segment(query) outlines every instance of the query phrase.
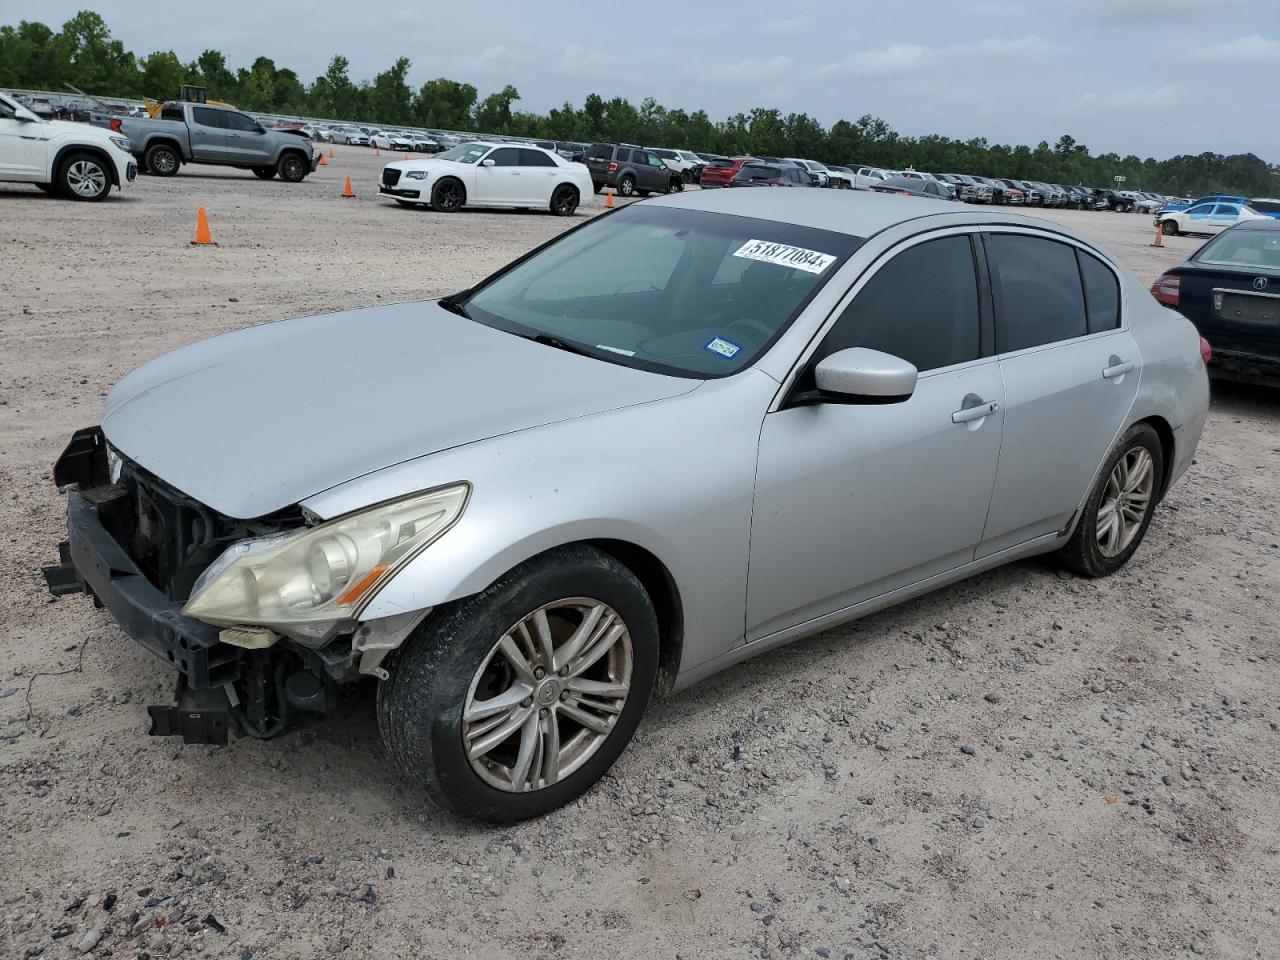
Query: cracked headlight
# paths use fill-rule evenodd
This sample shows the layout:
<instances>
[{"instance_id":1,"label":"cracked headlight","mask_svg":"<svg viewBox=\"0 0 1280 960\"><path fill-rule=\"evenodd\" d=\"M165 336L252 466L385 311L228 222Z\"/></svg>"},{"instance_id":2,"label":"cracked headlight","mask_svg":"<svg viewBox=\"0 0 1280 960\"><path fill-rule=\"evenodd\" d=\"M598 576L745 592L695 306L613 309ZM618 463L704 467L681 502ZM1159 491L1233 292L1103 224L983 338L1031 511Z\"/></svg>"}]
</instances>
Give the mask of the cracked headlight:
<instances>
[{"instance_id":1,"label":"cracked headlight","mask_svg":"<svg viewBox=\"0 0 1280 960\"><path fill-rule=\"evenodd\" d=\"M428 172L424 170L411 170L405 173L405 179L419 180L423 180L427 178Z\"/></svg>"},{"instance_id":2,"label":"cracked headlight","mask_svg":"<svg viewBox=\"0 0 1280 960\"><path fill-rule=\"evenodd\" d=\"M282 628L336 621L352 617L367 599L413 557L448 530L463 512L471 487L465 482L387 503L300 531L241 541L231 546L201 574L182 613L215 625L257 625Z\"/></svg>"}]
</instances>

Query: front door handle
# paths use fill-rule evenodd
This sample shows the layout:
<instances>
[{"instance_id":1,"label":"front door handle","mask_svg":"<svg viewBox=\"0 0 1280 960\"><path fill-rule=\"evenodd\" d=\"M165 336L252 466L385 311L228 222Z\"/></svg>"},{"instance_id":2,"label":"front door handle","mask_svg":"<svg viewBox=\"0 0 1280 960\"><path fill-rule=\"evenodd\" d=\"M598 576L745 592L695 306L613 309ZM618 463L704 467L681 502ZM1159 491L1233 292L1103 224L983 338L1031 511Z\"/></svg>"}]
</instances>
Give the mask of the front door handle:
<instances>
[{"instance_id":1,"label":"front door handle","mask_svg":"<svg viewBox=\"0 0 1280 960\"><path fill-rule=\"evenodd\" d=\"M999 410L999 403L994 401L987 402L971 394L965 398L965 406L951 415L952 422L958 424L982 419L993 414Z\"/></svg>"},{"instance_id":2,"label":"front door handle","mask_svg":"<svg viewBox=\"0 0 1280 960\"><path fill-rule=\"evenodd\" d=\"M1120 377L1134 370L1136 366L1136 362L1132 361L1120 361L1120 358L1113 356L1109 360L1109 365L1103 370L1102 375L1104 379L1111 379Z\"/></svg>"}]
</instances>

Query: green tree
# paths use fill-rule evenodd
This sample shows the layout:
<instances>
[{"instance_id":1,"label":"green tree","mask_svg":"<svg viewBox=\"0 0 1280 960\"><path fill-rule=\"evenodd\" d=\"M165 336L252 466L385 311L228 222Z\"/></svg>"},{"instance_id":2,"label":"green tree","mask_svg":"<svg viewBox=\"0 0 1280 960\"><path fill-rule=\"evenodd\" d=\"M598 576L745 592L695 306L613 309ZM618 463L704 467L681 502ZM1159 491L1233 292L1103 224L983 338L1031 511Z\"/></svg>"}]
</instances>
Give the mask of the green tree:
<instances>
[{"instance_id":1,"label":"green tree","mask_svg":"<svg viewBox=\"0 0 1280 960\"><path fill-rule=\"evenodd\" d=\"M145 58L141 65L141 89L149 96L160 99L170 99L178 97L181 85L189 80L187 69L172 51L156 51Z\"/></svg>"},{"instance_id":2,"label":"green tree","mask_svg":"<svg viewBox=\"0 0 1280 960\"><path fill-rule=\"evenodd\" d=\"M475 108L475 118L476 128L483 133L504 134L508 132L512 121L511 104L520 99L518 91L513 85L508 84L500 91L490 94Z\"/></svg>"},{"instance_id":3,"label":"green tree","mask_svg":"<svg viewBox=\"0 0 1280 960\"><path fill-rule=\"evenodd\" d=\"M412 121L412 91L404 80L412 63L407 57L399 57L389 69L378 74L368 94L368 108L371 120L386 125L405 125Z\"/></svg>"},{"instance_id":4,"label":"green tree","mask_svg":"<svg viewBox=\"0 0 1280 960\"><path fill-rule=\"evenodd\" d=\"M413 111L416 122L425 127L448 130L468 130L472 128L472 112L478 96L477 90L473 85L442 78L438 78L424 83L414 99Z\"/></svg>"}]
</instances>

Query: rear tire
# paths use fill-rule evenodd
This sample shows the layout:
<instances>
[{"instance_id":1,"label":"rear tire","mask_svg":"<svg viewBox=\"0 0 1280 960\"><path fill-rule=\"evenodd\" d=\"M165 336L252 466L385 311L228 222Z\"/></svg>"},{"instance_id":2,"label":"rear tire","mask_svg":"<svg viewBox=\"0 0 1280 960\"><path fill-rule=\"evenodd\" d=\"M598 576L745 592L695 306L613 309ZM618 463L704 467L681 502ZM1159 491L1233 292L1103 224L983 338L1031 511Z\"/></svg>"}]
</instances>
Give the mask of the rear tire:
<instances>
[{"instance_id":1,"label":"rear tire","mask_svg":"<svg viewBox=\"0 0 1280 960\"><path fill-rule=\"evenodd\" d=\"M96 202L105 199L111 188L111 179L105 163L97 156L89 153L75 152L66 156L60 164L57 180L58 189L66 197L73 200L88 202Z\"/></svg>"},{"instance_id":2,"label":"rear tire","mask_svg":"<svg viewBox=\"0 0 1280 960\"><path fill-rule=\"evenodd\" d=\"M253 167L252 172L259 178L265 180L273 179L277 173L276 169L271 167Z\"/></svg>"},{"instance_id":3,"label":"rear tire","mask_svg":"<svg viewBox=\"0 0 1280 960\"><path fill-rule=\"evenodd\" d=\"M550 211L553 215L562 216L571 216L575 213L580 201L578 190L571 185L562 184L554 190L550 200Z\"/></svg>"},{"instance_id":4,"label":"rear tire","mask_svg":"<svg viewBox=\"0 0 1280 960\"><path fill-rule=\"evenodd\" d=\"M1093 578L1109 575L1125 565L1143 540L1163 486L1163 452L1159 436L1150 425L1141 422L1129 429L1115 445L1104 463L1070 539L1057 555L1062 565L1080 575Z\"/></svg>"},{"instance_id":5,"label":"rear tire","mask_svg":"<svg viewBox=\"0 0 1280 960\"><path fill-rule=\"evenodd\" d=\"M181 159L176 149L168 144L157 144L148 148L144 155L144 162L148 172L157 176L168 177L176 175L181 163Z\"/></svg>"},{"instance_id":6,"label":"rear tire","mask_svg":"<svg viewBox=\"0 0 1280 960\"><path fill-rule=\"evenodd\" d=\"M402 773L438 803L460 815L495 822L512 822L541 815L581 796L609 769L631 738L645 710L656 679L659 635L653 603L634 574L612 557L588 546L559 547L514 569L479 594L437 609L415 630L389 664L390 677L378 686L377 717L386 746ZM587 629L602 628L557 671L555 662L538 658L539 632L545 626L548 645L563 654L575 627L586 622L572 610L604 607L614 620L594 619ZM609 651L595 661L591 678L580 664L601 644ZM509 729L505 739L476 751L495 726ZM506 638L524 666L527 682L498 642ZM578 697L611 697L612 709L601 711ZM483 704L503 696L510 701L500 708L484 711ZM564 710L581 714L590 709L591 730ZM545 613L537 630L529 627L540 611ZM554 744L556 764L546 764Z\"/></svg>"}]
</instances>

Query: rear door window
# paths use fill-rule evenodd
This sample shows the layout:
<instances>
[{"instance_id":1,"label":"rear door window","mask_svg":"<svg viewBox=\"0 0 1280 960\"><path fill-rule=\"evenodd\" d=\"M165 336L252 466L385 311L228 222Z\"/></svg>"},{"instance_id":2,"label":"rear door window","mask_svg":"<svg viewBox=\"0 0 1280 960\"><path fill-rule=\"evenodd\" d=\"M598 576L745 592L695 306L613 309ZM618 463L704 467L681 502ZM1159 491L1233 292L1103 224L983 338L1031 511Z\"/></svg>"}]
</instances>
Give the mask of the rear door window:
<instances>
[{"instance_id":1,"label":"rear door window","mask_svg":"<svg viewBox=\"0 0 1280 960\"><path fill-rule=\"evenodd\" d=\"M996 348L999 353L1007 353L1083 336L1087 331L1086 313L1080 269L1073 246L1048 239L1020 234L990 234L986 241L996 301Z\"/></svg>"},{"instance_id":2,"label":"rear door window","mask_svg":"<svg viewBox=\"0 0 1280 960\"><path fill-rule=\"evenodd\" d=\"M1114 272L1096 257L1077 249L1077 256L1084 285L1087 314L1087 327L1089 334L1118 328L1120 324L1120 292L1118 280Z\"/></svg>"},{"instance_id":3,"label":"rear door window","mask_svg":"<svg viewBox=\"0 0 1280 960\"><path fill-rule=\"evenodd\" d=\"M225 115L222 111L206 108L197 107L192 109L192 114L194 122L203 126L222 129L226 128L225 119Z\"/></svg>"},{"instance_id":4,"label":"rear door window","mask_svg":"<svg viewBox=\"0 0 1280 960\"><path fill-rule=\"evenodd\" d=\"M539 150L527 149L523 149L519 150L521 166L538 167L555 167L556 163L549 155Z\"/></svg>"}]
</instances>

